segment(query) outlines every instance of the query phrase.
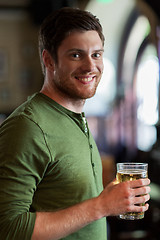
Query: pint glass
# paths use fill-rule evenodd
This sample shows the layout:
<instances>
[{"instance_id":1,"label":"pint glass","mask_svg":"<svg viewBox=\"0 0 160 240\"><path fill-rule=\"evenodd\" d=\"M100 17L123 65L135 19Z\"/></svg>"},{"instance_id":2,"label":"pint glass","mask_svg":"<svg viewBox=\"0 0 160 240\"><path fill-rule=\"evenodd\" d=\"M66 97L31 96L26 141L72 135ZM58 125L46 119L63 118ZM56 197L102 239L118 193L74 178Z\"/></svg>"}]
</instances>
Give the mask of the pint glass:
<instances>
[{"instance_id":1,"label":"pint glass","mask_svg":"<svg viewBox=\"0 0 160 240\"><path fill-rule=\"evenodd\" d=\"M137 179L143 178L147 178L148 176L148 164L146 163L133 163L127 162L125 163L117 163L117 174L116 176L117 180L119 183L125 181L133 181ZM128 213L122 214L119 216L121 219L131 220L140 219L144 218L144 212L132 212Z\"/></svg>"}]
</instances>

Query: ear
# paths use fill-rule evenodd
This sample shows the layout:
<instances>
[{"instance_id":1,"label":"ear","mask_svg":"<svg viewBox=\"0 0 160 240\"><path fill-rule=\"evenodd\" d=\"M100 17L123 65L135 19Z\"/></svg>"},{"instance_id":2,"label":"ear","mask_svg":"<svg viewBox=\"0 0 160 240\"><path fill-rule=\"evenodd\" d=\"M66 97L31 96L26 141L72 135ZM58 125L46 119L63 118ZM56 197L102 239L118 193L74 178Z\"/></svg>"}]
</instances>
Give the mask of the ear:
<instances>
[{"instance_id":1,"label":"ear","mask_svg":"<svg viewBox=\"0 0 160 240\"><path fill-rule=\"evenodd\" d=\"M54 61L52 57L49 52L45 49L44 49L42 53L42 56L43 62L46 68L47 69L51 71L54 71Z\"/></svg>"}]
</instances>

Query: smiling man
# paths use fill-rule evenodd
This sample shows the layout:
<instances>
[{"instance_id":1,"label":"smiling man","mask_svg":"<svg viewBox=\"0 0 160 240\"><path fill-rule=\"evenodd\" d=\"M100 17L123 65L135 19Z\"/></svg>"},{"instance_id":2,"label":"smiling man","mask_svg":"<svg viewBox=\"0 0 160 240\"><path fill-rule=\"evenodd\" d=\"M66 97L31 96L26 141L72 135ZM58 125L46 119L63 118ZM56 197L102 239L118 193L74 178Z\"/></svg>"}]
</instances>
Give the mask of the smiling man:
<instances>
[{"instance_id":1,"label":"smiling man","mask_svg":"<svg viewBox=\"0 0 160 240\"><path fill-rule=\"evenodd\" d=\"M48 51L44 49L42 54L44 63L47 69L48 69L45 82L41 92L54 100L63 106L75 112L81 113L84 103L86 99L92 97L95 93L103 71L103 44L101 39L96 31L88 31L82 32L74 32L65 38L62 42L58 49L57 53L57 57L58 63L56 63Z\"/></svg>"},{"instance_id":2,"label":"smiling man","mask_svg":"<svg viewBox=\"0 0 160 240\"><path fill-rule=\"evenodd\" d=\"M83 111L83 107L86 99L94 96L103 71L103 52L104 38L99 20L89 12L71 8L63 8L46 18L40 29L39 38L39 46L42 68L44 75L44 83L40 92L36 93L12 113L1 126L0 131L0 234L1 240L55 240L59 239L72 240L107 240L106 217L112 215L117 215L121 213L146 211L149 204L137 205L149 201L149 179L141 179L131 182L116 184L112 183L103 190L102 179L102 168L101 161L97 147L88 127Z\"/></svg>"}]
</instances>

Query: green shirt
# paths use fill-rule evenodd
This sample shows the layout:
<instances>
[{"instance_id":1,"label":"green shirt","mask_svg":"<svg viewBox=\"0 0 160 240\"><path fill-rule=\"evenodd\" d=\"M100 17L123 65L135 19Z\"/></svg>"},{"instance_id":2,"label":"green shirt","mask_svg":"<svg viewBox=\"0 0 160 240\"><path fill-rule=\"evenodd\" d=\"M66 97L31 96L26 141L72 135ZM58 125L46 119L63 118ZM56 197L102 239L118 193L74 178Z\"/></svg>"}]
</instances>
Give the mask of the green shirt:
<instances>
[{"instance_id":1,"label":"green shirt","mask_svg":"<svg viewBox=\"0 0 160 240\"><path fill-rule=\"evenodd\" d=\"M31 239L34 227L36 215L35 211L53 211L66 208L75 204L99 195L103 189L102 184L102 169L100 157L94 140L84 120L84 114L78 114L68 110L41 93L36 94L12 113L6 121L1 125L0 132L0 229L0 234L1 240L27 240ZM106 219L104 218L90 224L79 231L70 235L63 239L70 240L106 240Z\"/></svg>"}]
</instances>

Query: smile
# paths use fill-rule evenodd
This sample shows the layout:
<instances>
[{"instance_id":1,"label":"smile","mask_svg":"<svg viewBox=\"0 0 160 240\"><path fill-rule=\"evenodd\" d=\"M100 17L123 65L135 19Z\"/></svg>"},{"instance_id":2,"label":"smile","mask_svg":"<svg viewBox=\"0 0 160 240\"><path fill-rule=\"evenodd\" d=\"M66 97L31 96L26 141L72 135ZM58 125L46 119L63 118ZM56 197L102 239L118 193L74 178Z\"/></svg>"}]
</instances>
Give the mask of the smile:
<instances>
[{"instance_id":1,"label":"smile","mask_svg":"<svg viewBox=\"0 0 160 240\"><path fill-rule=\"evenodd\" d=\"M87 83L92 81L95 77L77 77L75 78L82 82Z\"/></svg>"}]
</instances>

